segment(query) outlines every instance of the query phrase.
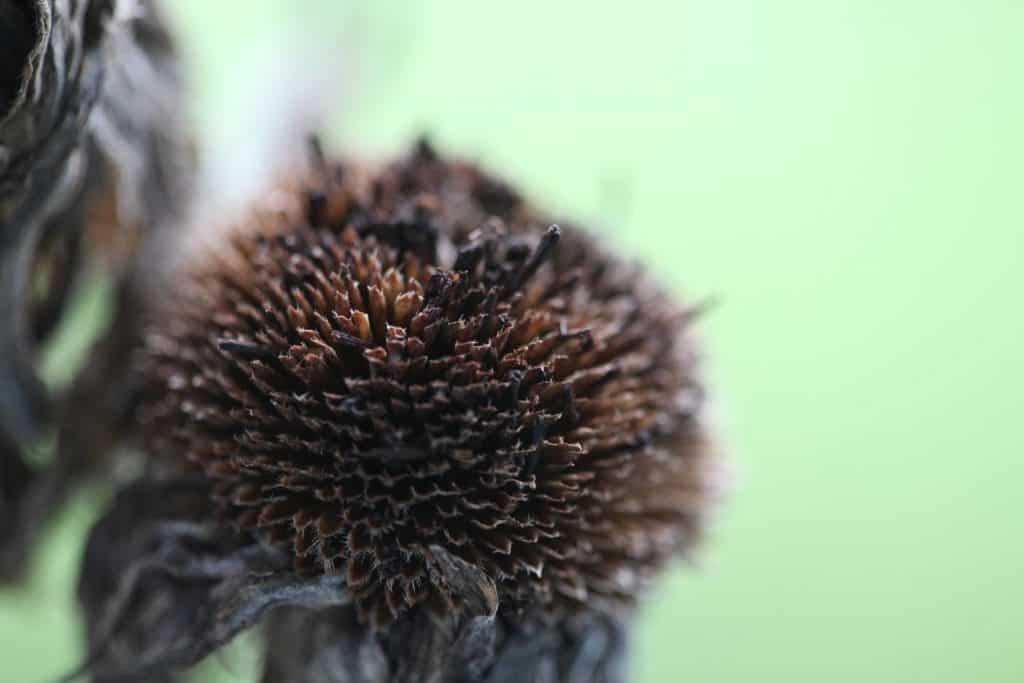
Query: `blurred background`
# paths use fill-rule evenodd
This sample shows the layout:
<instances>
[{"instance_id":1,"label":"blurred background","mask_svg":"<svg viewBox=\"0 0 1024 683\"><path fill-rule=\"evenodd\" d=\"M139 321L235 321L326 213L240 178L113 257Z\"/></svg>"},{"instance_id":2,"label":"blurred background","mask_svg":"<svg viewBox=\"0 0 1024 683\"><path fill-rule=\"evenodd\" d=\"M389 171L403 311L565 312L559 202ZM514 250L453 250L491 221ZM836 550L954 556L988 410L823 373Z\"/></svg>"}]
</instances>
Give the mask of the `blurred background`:
<instances>
[{"instance_id":1,"label":"blurred background","mask_svg":"<svg viewBox=\"0 0 1024 683\"><path fill-rule=\"evenodd\" d=\"M397 2L169 0L191 79L192 107L215 192L240 198L254 169L285 149L265 141L290 133L289 122L320 111L332 146L351 152L389 154L426 131L444 151L470 157L508 176L553 213L587 221L683 294L720 301L701 324L722 433L736 468L736 486L698 566L672 570L640 615L633 657L639 683L779 681L989 683L1024 681L1024 421L1019 414L1024 390L1024 191L1023 4L1014 0L853 2L806 0L690 2ZM72 593L82 541L101 491L77 499L46 539L27 589L0 592L0 681L48 681L73 668L81 656ZM244 643L202 665L198 681L251 681L259 667ZM104 307L99 299L78 312L85 324Z\"/></svg>"}]
</instances>

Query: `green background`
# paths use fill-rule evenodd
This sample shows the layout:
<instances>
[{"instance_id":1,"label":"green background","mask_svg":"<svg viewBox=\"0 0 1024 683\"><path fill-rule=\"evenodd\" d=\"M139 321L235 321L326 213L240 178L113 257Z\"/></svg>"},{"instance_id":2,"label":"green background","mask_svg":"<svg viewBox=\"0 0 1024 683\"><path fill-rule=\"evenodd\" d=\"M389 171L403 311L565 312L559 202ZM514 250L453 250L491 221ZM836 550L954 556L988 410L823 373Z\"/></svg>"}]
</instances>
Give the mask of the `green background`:
<instances>
[{"instance_id":1,"label":"green background","mask_svg":"<svg viewBox=\"0 0 1024 683\"><path fill-rule=\"evenodd\" d=\"M1024 2L1011 1L541 2L220 2L172 1L192 74L194 113L219 164L249 158L267 118L297 80L267 67L318 64L316 92L331 110L330 139L345 150L387 152L427 130L443 149L474 158L510 176L556 214L584 218L686 295L721 302L701 324L724 446L735 466L735 486L698 566L674 570L642 611L634 659L638 682L1017 682L1024 679L1024 513L1019 490L1024 481L1022 258L1024 243ZM37 681L67 670L79 654L69 591L93 500L81 498L49 537L26 592L0 594L0 681ZM238 648L203 665L203 680L252 680L253 658ZM335 46L340 68L314 57Z\"/></svg>"}]
</instances>

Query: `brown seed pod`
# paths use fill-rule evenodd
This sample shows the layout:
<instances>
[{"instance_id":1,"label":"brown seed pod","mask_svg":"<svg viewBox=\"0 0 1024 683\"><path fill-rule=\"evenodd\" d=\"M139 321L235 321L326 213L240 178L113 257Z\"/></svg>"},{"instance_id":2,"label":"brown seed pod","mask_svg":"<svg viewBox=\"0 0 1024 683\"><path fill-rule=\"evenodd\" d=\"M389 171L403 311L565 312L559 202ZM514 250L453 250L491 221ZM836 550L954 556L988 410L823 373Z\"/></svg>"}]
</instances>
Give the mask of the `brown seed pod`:
<instances>
[{"instance_id":1,"label":"brown seed pod","mask_svg":"<svg viewBox=\"0 0 1024 683\"><path fill-rule=\"evenodd\" d=\"M204 473L228 521L292 550L298 572L344 572L361 615L378 627L419 605L441 614L457 609L463 596L450 586L434 550L440 547L491 577L504 616L525 610L553 617L586 606L611 609L630 604L647 579L671 554L688 551L699 538L714 491L715 467L702 419L704 397L689 327L694 310L680 307L645 278L574 229L549 226L507 186L466 163L444 161L423 143L406 158L382 169L323 163L300 187L282 190L221 248L208 252L183 273L150 336L141 365L151 386L141 411L150 450L185 469Z\"/></svg>"}]
</instances>

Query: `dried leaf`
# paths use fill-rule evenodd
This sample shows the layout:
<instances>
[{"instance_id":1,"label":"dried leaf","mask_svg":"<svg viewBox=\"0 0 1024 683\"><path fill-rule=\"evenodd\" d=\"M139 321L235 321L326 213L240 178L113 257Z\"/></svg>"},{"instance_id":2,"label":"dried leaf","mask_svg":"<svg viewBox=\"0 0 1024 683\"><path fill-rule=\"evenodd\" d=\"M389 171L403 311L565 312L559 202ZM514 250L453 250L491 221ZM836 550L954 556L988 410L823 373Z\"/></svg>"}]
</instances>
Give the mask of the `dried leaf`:
<instances>
[{"instance_id":1,"label":"dried leaf","mask_svg":"<svg viewBox=\"0 0 1024 683\"><path fill-rule=\"evenodd\" d=\"M35 534L60 505L75 483L111 455L132 398L125 380L127 350L137 342L141 315L152 287L158 287L163 236L179 222L192 173L174 53L154 3L141 3L131 12L116 12L126 0L83 0L74 4L44 0L0 0L0 53L5 57L0 68L0 321L0 440L11 443L3 457L11 463L46 434L58 434L56 462L16 487L5 487L5 505L18 511L0 532L0 552L10 578L27 557ZM91 234L97 230L92 206L99 198L115 207L109 219L122 232L138 232L124 256L101 255L119 290L116 321L66 395L49 396L35 371L38 346L59 321L86 256L96 256L104 249Z\"/></svg>"},{"instance_id":2,"label":"dried leaf","mask_svg":"<svg viewBox=\"0 0 1024 683\"><path fill-rule=\"evenodd\" d=\"M208 493L200 483L186 481L136 483L120 493L90 534L78 594L86 617L90 656L82 671L103 682L159 679L196 663L260 620L266 610L283 604L314 608L345 604L349 599L339 575L304 579L289 570L281 554L208 523Z\"/></svg>"}]
</instances>

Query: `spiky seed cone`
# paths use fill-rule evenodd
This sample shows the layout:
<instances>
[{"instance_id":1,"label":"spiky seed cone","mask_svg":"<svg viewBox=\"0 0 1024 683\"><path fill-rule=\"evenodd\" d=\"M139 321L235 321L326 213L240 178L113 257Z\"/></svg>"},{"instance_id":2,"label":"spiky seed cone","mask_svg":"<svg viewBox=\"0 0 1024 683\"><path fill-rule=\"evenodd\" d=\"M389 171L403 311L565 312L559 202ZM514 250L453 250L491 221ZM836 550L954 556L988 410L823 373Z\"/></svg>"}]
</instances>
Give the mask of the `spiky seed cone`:
<instances>
[{"instance_id":1,"label":"spiky seed cone","mask_svg":"<svg viewBox=\"0 0 1024 683\"><path fill-rule=\"evenodd\" d=\"M549 227L508 187L466 163L446 162L422 143L410 156L383 169L324 164L298 188L282 190L220 249L206 254L182 275L150 337L142 366L154 388L142 410L152 451L206 475L229 521L292 549L298 572L344 572L360 613L378 628L419 604L444 614L461 602L436 566L433 548L441 547L481 569L496 582L503 615L526 610L554 617L588 606L611 608L628 604L666 557L692 547L701 532L714 487L714 467L701 416L703 395L688 327L693 310L679 307L642 276L574 230Z\"/></svg>"}]
</instances>

